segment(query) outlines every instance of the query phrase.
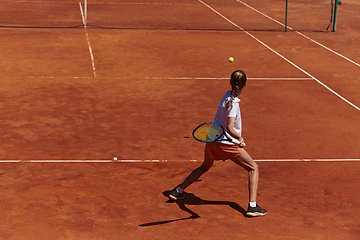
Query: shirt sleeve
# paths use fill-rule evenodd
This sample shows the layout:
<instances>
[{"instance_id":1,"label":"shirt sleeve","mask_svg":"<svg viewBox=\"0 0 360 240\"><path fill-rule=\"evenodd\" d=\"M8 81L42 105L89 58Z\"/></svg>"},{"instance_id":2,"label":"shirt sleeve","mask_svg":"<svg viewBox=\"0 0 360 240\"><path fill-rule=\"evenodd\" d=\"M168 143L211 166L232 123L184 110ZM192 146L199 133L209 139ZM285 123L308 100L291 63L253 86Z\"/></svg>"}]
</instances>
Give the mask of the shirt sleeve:
<instances>
[{"instance_id":1,"label":"shirt sleeve","mask_svg":"<svg viewBox=\"0 0 360 240\"><path fill-rule=\"evenodd\" d=\"M228 117L235 117L235 119L239 111L239 104L237 103L233 103L233 106L229 108L228 113Z\"/></svg>"}]
</instances>

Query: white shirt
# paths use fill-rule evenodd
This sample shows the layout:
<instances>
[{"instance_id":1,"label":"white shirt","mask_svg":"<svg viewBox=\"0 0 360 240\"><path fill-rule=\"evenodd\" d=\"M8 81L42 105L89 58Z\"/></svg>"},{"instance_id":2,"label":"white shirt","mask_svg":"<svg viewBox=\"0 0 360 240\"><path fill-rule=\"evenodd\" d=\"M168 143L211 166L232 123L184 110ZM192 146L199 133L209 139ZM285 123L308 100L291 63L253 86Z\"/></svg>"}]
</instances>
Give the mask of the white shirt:
<instances>
[{"instance_id":1,"label":"white shirt","mask_svg":"<svg viewBox=\"0 0 360 240\"><path fill-rule=\"evenodd\" d=\"M235 117L235 120L234 129L240 137L241 136L242 130L242 126L240 108L239 104L241 100L237 97L233 99L232 106L227 109L226 107L226 103L231 99L232 99L231 91L227 91L221 100L217 110L217 112L215 116L214 121L220 124L224 129L227 138L233 139L230 134L227 133L227 121L228 117ZM230 144L232 143L228 141L220 141L221 143ZM219 140L224 139L223 135Z\"/></svg>"}]
</instances>

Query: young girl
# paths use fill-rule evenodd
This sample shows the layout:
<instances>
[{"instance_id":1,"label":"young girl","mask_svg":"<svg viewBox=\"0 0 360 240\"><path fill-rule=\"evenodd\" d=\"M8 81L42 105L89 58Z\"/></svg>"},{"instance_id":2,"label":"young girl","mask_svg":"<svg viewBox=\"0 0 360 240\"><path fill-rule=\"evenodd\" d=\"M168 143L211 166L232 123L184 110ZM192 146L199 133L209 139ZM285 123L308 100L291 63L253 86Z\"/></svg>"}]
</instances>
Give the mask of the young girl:
<instances>
[{"instance_id":1,"label":"young girl","mask_svg":"<svg viewBox=\"0 0 360 240\"><path fill-rule=\"evenodd\" d=\"M209 170L213 164L214 160L225 160L229 159L238 165L246 169L249 174L249 203L246 215L253 217L266 215L267 211L256 204L257 188L258 187L259 171L258 166L248 153L242 148L242 144L238 145L227 141L219 141L217 142L206 143L204 161L202 165L191 172L187 178L170 193L169 198L175 201L179 199L183 199L186 196L182 193L186 188L194 182L203 174ZM230 81L232 90L225 93L224 97L220 101L214 121L221 124L225 130L225 134L231 138L239 140L241 144L244 142L241 136L242 129L240 109L239 105L240 101L239 97L242 90L246 85L247 78L244 72L240 70L238 70L232 73Z\"/></svg>"}]
</instances>

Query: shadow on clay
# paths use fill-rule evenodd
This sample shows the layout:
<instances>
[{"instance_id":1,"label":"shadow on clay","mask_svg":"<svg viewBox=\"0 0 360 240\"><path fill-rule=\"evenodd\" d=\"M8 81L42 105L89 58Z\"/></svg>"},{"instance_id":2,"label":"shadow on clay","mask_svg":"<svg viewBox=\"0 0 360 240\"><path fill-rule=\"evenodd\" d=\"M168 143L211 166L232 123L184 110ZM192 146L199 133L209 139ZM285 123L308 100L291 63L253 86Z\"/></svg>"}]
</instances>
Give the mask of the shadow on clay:
<instances>
[{"instance_id":1,"label":"shadow on clay","mask_svg":"<svg viewBox=\"0 0 360 240\"><path fill-rule=\"evenodd\" d=\"M143 227L150 226L154 226L174 222L192 219L200 218L200 215L199 215L188 208L186 205L227 205L234 209L242 214L246 217L246 210L241 207L241 206L234 202L226 201L216 201L204 200L196 196L192 193L188 193L184 192L185 196L185 198L184 199L175 201L171 200L167 200L166 202L169 203L176 203L179 207L182 210L191 214L191 216L184 218L175 219L162 221L153 222L141 224L139 226ZM168 190L163 192L163 196L167 197L170 195L171 191Z\"/></svg>"}]
</instances>

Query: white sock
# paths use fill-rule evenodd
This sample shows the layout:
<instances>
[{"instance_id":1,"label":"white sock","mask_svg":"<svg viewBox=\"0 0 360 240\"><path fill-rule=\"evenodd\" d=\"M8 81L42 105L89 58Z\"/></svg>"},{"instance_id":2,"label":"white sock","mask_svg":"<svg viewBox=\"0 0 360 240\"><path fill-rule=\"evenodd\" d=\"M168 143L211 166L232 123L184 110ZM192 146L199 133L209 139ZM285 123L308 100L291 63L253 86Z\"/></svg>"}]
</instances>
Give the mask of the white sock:
<instances>
[{"instance_id":1,"label":"white sock","mask_svg":"<svg viewBox=\"0 0 360 240\"><path fill-rule=\"evenodd\" d=\"M250 207L256 207L256 201L254 202L249 202Z\"/></svg>"}]
</instances>

